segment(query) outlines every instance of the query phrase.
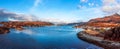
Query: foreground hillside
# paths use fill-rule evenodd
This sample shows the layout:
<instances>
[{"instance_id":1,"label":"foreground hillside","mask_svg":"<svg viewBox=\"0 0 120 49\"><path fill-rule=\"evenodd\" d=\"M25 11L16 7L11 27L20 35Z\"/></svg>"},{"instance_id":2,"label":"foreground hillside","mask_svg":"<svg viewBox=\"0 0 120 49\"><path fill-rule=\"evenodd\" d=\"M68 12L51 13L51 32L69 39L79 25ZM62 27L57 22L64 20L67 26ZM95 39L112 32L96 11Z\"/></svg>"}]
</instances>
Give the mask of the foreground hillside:
<instances>
[{"instance_id":1,"label":"foreground hillside","mask_svg":"<svg viewBox=\"0 0 120 49\"><path fill-rule=\"evenodd\" d=\"M84 30L78 33L78 38L79 38L90 43L100 46L106 49L119 49L120 47L120 15L118 14L113 14L115 15L107 16L106 16L102 18L98 18L92 19L83 25L74 26L77 28L83 28Z\"/></svg>"}]
</instances>

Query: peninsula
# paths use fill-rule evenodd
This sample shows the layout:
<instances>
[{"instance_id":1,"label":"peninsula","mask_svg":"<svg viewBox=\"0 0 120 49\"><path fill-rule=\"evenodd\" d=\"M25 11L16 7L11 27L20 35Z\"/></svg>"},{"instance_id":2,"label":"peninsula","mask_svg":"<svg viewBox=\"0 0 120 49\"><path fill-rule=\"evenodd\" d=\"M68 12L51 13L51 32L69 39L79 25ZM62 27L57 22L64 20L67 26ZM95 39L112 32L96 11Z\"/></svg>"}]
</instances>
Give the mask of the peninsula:
<instances>
[{"instance_id":1,"label":"peninsula","mask_svg":"<svg viewBox=\"0 0 120 49\"><path fill-rule=\"evenodd\" d=\"M85 29L77 34L78 38L88 42L96 45L102 47L106 49L119 49L120 47L120 42L119 44L120 40L120 30L119 32L120 28L120 20L119 22L120 18L120 15L118 14L113 14L115 15L107 16L106 16L102 18L96 18L89 21L83 25L74 26L77 28L81 28Z\"/></svg>"}]
</instances>

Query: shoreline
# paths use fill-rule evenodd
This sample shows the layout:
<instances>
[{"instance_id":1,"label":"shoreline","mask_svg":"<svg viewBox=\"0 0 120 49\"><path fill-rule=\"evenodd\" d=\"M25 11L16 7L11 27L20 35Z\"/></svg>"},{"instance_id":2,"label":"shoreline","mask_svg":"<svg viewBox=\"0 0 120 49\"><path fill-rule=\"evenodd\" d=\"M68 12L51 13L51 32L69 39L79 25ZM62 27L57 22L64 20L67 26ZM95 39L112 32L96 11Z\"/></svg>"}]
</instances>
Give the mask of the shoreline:
<instances>
[{"instance_id":1,"label":"shoreline","mask_svg":"<svg viewBox=\"0 0 120 49\"><path fill-rule=\"evenodd\" d=\"M118 42L111 41L105 40L101 37L93 36L88 34L83 31L82 31L77 34L78 38L89 43L99 46L105 49L119 49L120 47L120 43Z\"/></svg>"}]
</instances>

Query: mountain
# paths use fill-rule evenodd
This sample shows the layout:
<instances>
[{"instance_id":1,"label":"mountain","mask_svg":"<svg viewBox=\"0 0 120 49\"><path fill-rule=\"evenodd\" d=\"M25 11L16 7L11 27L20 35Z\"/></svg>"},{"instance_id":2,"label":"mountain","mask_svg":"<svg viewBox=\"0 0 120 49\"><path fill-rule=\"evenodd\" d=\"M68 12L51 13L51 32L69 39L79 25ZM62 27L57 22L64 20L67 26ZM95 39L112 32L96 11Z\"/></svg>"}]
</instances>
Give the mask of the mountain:
<instances>
[{"instance_id":1,"label":"mountain","mask_svg":"<svg viewBox=\"0 0 120 49\"><path fill-rule=\"evenodd\" d=\"M97 18L89 20L89 21L82 25L74 26L77 28L79 28L83 26L90 26L103 27L113 27L117 26L120 22L120 15L118 14L113 14L113 15L102 17L104 18Z\"/></svg>"},{"instance_id":2,"label":"mountain","mask_svg":"<svg viewBox=\"0 0 120 49\"><path fill-rule=\"evenodd\" d=\"M104 18L98 18L92 19L89 21L87 22L90 23L99 23L97 22L106 23L120 23L120 15L118 14L113 14L113 15L102 17Z\"/></svg>"}]
</instances>

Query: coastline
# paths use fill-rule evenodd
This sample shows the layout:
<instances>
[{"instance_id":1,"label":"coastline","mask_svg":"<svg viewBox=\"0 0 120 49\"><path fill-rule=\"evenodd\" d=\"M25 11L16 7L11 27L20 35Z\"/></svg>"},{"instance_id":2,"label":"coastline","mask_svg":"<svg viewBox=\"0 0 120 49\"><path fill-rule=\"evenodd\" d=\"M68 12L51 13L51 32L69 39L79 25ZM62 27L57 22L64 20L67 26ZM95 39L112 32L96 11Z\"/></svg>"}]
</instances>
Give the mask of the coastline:
<instances>
[{"instance_id":1,"label":"coastline","mask_svg":"<svg viewBox=\"0 0 120 49\"><path fill-rule=\"evenodd\" d=\"M82 31L77 34L78 38L89 43L94 44L98 46L103 47L105 49L119 49L120 47L120 43L118 42L111 41L105 40L101 37L95 36L90 35L86 33L83 31Z\"/></svg>"}]
</instances>

